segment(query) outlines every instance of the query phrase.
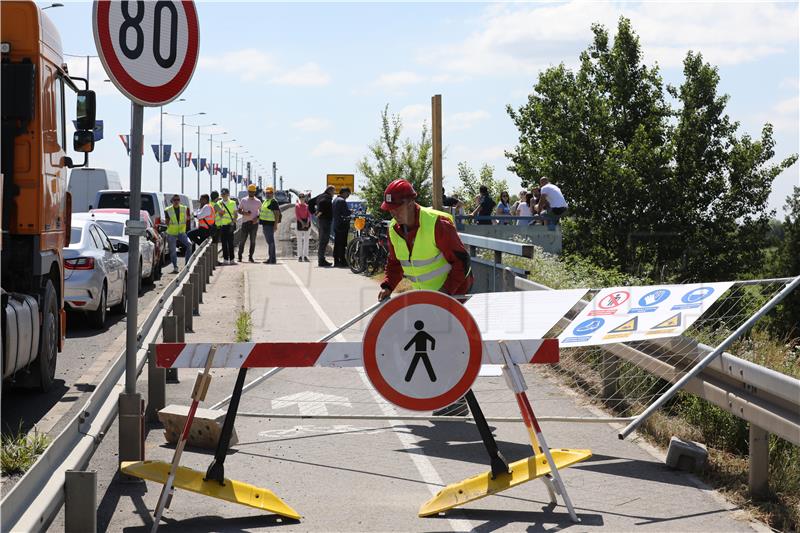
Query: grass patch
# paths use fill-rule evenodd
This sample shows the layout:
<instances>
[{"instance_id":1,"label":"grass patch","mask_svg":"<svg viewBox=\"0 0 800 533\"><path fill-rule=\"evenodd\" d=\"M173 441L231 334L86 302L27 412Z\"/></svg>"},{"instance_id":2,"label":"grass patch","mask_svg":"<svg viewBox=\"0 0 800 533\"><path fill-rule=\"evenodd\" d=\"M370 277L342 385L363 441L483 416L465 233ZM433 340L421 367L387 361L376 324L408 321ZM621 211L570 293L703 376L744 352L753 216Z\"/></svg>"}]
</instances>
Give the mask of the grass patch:
<instances>
[{"instance_id":1,"label":"grass patch","mask_svg":"<svg viewBox=\"0 0 800 533\"><path fill-rule=\"evenodd\" d=\"M238 313L235 325L235 338L236 342L249 342L252 336L252 312L248 310L243 310Z\"/></svg>"},{"instance_id":2,"label":"grass patch","mask_svg":"<svg viewBox=\"0 0 800 533\"><path fill-rule=\"evenodd\" d=\"M50 443L50 438L45 434L39 433L34 429L32 433L25 434L20 423L20 426L15 434L2 436L0 455L0 469L4 475L24 474L33 464L36 460L38 456L42 454Z\"/></svg>"}]
</instances>

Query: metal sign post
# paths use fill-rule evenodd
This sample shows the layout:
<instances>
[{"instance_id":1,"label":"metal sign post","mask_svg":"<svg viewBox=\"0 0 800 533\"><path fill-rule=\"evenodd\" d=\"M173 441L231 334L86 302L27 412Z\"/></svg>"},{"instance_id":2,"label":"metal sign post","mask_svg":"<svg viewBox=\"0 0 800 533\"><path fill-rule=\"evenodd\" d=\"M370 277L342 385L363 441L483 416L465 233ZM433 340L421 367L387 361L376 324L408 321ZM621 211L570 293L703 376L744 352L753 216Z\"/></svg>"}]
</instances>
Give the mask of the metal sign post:
<instances>
[{"instance_id":1,"label":"metal sign post","mask_svg":"<svg viewBox=\"0 0 800 533\"><path fill-rule=\"evenodd\" d=\"M130 205L129 220L125 227L129 238L127 289L126 344L126 367L125 394L136 394L136 363L138 316L139 256L139 240L144 231L144 227L139 229L141 200L141 185L143 112L143 106L131 101L131 138L130 173Z\"/></svg>"}]
</instances>

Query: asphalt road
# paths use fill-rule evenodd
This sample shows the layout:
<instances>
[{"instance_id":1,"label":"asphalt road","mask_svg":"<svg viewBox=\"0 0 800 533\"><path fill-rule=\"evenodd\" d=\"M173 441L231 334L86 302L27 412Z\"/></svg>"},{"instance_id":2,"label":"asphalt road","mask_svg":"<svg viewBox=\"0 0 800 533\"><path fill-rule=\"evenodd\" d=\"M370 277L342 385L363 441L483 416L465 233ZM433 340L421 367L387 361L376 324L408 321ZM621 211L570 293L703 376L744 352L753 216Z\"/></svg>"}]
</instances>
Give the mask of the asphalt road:
<instances>
[{"instance_id":1,"label":"asphalt road","mask_svg":"<svg viewBox=\"0 0 800 533\"><path fill-rule=\"evenodd\" d=\"M160 531L255 531L276 528L300 531L558 530L753 531L747 517L691 476L665 468L662 457L631 440L618 441L615 428L607 424L542 424L551 447L592 448L593 458L562 473L582 524L572 525L563 505L550 506L544 485L536 480L438 517L423 519L416 517L419 506L447 484L487 471L486 455L474 424L459 422L413 422L294 419L240 416L236 421L239 443L230 450L225 463L227 477L271 489L304 516L297 522L178 489L161 526ZM243 307L252 311L254 341L315 340L375 301L377 283L343 269L321 269L284 256L277 265L247 264L219 268L187 342L232 341L236 314ZM244 395L239 412L303 414L323 413L397 416L402 412L379 397L358 369L285 369ZM149 482L123 482L117 473L117 424L113 425L88 467L98 472L98 528L111 531L149 531L161 485ZM574 396L531 366L525 369L532 405L539 415L587 416L589 412ZM516 405L502 378L480 378L474 388L487 416L517 416ZM531 455L523 424L497 423L494 429L501 450L511 461ZM203 407L208 407L231 392L236 370L214 370L212 384ZM146 458L170 461L173 453L158 426L151 426L146 443ZM180 370L181 384L167 386L168 403L187 405L197 370ZM204 472L213 456L208 451L188 448L180 464ZM336 340L358 340L367 324L361 323ZM63 510L49 530L64 530ZM146 376L141 377L138 390L146 391ZM256 260L266 255L261 240ZM263 372L256 369L250 371L251 380Z\"/></svg>"}]
</instances>

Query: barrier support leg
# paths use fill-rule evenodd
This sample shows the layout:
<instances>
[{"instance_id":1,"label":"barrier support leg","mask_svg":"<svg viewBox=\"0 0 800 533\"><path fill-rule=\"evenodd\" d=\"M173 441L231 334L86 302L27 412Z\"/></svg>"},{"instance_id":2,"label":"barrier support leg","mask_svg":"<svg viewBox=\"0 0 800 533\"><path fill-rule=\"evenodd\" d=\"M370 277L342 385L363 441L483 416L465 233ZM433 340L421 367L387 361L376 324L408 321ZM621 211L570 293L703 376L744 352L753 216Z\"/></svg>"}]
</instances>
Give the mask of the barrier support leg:
<instances>
[{"instance_id":1,"label":"barrier support leg","mask_svg":"<svg viewBox=\"0 0 800 533\"><path fill-rule=\"evenodd\" d=\"M167 343L171 343L178 342L178 322L176 316L165 316L162 321L162 342ZM173 384L179 383L178 372L178 368L170 368L165 370L166 383Z\"/></svg>"},{"instance_id":2,"label":"barrier support leg","mask_svg":"<svg viewBox=\"0 0 800 533\"><path fill-rule=\"evenodd\" d=\"M158 420L158 411L165 407L166 394L165 393L166 373L165 369L156 367L156 359L155 344L150 344L148 351L148 394L146 410L146 417L147 421L154 422Z\"/></svg>"},{"instance_id":3,"label":"barrier support leg","mask_svg":"<svg viewBox=\"0 0 800 533\"><path fill-rule=\"evenodd\" d=\"M217 481L220 485L224 485L224 463L228 450L241 395L247 373L247 368L240 368L235 384L234 389L220 436L214 458L206 473L205 481Z\"/></svg>"},{"instance_id":4,"label":"barrier support leg","mask_svg":"<svg viewBox=\"0 0 800 533\"><path fill-rule=\"evenodd\" d=\"M500 452L490 428L486 421L478 402L471 388L465 396L467 402L490 459L490 464L493 478L501 474L507 474L509 471L508 463Z\"/></svg>"},{"instance_id":5,"label":"barrier support leg","mask_svg":"<svg viewBox=\"0 0 800 533\"><path fill-rule=\"evenodd\" d=\"M65 503L64 529L65 533L93 533L97 531L97 502L96 498L97 486L97 471L66 470L64 487Z\"/></svg>"}]
</instances>

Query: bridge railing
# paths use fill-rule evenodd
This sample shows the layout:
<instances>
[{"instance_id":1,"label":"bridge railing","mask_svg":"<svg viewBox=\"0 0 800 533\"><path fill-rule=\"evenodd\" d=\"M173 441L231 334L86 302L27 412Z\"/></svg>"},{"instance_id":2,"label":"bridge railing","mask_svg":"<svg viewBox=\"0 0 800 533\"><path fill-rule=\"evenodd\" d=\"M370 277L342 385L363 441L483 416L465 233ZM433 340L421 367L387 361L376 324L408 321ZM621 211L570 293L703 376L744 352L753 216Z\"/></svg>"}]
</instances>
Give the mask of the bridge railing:
<instances>
[{"instance_id":1,"label":"bridge railing","mask_svg":"<svg viewBox=\"0 0 800 533\"><path fill-rule=\"evenodd\" d=\"M544 251L551 254L560 254L562 250L562 234L561 225L545 215L523 216L511 216L497 215L487 216L455 215L456 225L459 232L505 240L512 239L522 240L540 247Z\"/></svg>"}]
</instances>

